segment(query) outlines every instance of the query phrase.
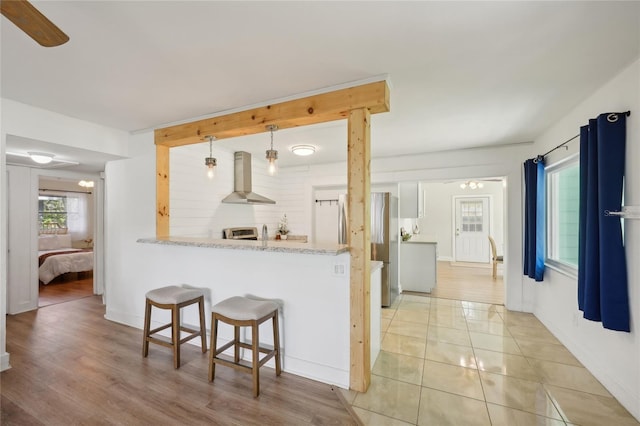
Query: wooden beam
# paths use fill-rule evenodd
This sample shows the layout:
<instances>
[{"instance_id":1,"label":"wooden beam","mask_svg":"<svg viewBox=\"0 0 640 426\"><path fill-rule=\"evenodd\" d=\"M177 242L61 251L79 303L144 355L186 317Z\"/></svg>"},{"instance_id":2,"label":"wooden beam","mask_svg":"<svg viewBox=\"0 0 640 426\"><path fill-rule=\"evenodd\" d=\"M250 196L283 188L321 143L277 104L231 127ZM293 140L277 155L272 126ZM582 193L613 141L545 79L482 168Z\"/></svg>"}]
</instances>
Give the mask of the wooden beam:
<instances>
[{"instance_id":1,"label":"wooden beam","mask_svg":"<svg viewBox=\"0 0 640 426\"><path fill-rule=\"evenodd\" d=\"M162 237L169 236L170 226L169 208L170 192L170 180L169 182L170 172L169 168L170 160L169 146L156 145L156 202L157 206L156 215L156 237Z\"/></svg>"},{"instance_id":2,"label":"wooden beam","mask_svg":"<svg viewBox=\"0 0 640 426\"><path fill-rule=\"evenodd\" d=\"M361 392L367 391L371 378L370 347L370 277L371 265L370 194L370 113L365 107L351 111L348 118L348 188L347 199L349 215L348 220L350 257L350 389Z\"/></svg>"},{"instance_id":3,"label":"wooden beam","mask_svg":"<svg viewBox=\"0 0 640 426\"><path fill-rule=\"evenodd\" d=\"M365 108L372 114L389 111L389 89L385 80L275 104L212 118L205 119L155 130L155 143L162 146L175 147L203 142L205 136L215 136L218 140L228 138L248 135L265 132L267 125L275 124L281 129L333 121L347 118L350 111Z\"/></svg>"}]
</instances>

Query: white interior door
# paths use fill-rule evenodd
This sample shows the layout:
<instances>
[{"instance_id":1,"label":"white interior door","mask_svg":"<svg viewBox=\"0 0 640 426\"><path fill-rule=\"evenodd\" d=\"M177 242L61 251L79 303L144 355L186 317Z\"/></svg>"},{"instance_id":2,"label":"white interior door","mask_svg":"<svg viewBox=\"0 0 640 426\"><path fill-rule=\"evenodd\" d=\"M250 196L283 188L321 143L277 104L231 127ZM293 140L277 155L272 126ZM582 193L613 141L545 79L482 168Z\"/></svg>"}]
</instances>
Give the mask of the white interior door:
<instances>
[{"instance_id":1,"label":"white interior door","mask_svg":"<svg viewBox=\"0 0 640 426\"><path fill-rule=\"evenodd\" d=\"M489 262L490 258L488 237L489 233L490 214L489 209L489 197L455 197L455 235L454 239L455 249L455 260L462 262L480 262L484 263Z\"/></svg>"}]
</instances>

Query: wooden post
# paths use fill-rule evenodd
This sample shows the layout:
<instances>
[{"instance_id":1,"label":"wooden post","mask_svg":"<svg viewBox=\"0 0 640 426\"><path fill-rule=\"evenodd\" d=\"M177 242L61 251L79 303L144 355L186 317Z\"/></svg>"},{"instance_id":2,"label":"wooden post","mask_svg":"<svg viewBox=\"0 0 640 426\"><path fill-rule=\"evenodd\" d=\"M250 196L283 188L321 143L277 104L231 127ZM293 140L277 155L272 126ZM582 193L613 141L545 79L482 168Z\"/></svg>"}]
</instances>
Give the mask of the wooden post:
<instances>
[{"instance_id":1,"label":"wooden post","mask_svg":"<svg viewBox=\"0 0 640 426\"><path fill-rule=\"evenodd\" d=\"M350 389L361 392L367 391L371 378L370 343L370 273L371 269L370 222L370 112L366 107L350 111L348 118L348 190L347 199L349 215L348 220L350 257ZM372 336L379 339L381 336Z\"/></svg>"},{"instance_id":2,"label":"wooden post","mask_svg":"<svg viewBox=\"0 0 640 426\"><path fill-rule=\"evenodd\" d=\"M157 206L156 217L156 237L164 237L169 236L170 226L169 208L170 194L170 183L169 179L170 173L169 169L170 159L170 147L161 145L156 145L156 202Z\"/></svg>"}]
</instances>

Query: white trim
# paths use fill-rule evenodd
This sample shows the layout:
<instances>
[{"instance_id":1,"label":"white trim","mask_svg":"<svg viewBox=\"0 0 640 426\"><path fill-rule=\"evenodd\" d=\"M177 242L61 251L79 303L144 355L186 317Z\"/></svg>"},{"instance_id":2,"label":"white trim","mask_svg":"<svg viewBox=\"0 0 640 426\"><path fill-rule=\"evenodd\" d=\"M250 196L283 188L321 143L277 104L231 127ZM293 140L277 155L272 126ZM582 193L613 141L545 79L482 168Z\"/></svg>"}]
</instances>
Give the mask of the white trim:
<instances>
[{"instance_id":1,"label":"white trim","mask_svg":"<svg viewBox=\"0 0 640 426\"><path fill-rule=\"evenodd\" d=\"M545 267L546 267L566 276L573 279L578 279L578 269L569 265L547 258L545 261Z\"/></svg>"},{"instance_id":2,"label":"white trim","mask_svg":"<svg viewBox=\"0 0 640 426\"><path fill-rule=\"evenodd\" d=\"M558 202L556 191L551 189L552 183L552 177L556 175L563 170L569 169L570 167L579 166L579 152L564 158L550 166L545 167L545 228L545 257L544 264L568 276L575 278L577 277L577 266L574 267L556 258L549 257L551 251L551 246L557 246L560 237L554 238L555 230L558 230L557 225L559 218L555 213Z\"/></svg>"},{"instance_id":3,"label":"white trim","mask_svg":"<svg viewBox=\"0 0 640 426\"><path fill-rule=\"evenodd\" d=\"M9 364L10 359L10 355L8 352L4 352L4 353L0 355L0 371L4 371L10 369L11 367L10 362Z\"/></svg>"}]
</instances>

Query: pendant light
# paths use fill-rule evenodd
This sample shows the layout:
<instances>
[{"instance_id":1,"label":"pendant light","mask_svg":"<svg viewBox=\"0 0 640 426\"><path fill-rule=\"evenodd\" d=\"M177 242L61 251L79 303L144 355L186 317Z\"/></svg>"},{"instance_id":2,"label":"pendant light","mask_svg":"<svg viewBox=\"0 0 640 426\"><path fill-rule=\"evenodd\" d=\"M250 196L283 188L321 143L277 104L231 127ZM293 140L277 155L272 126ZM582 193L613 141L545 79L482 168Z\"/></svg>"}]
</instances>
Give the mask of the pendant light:
<instances>
[{"instance_id":1,"label":"pendant light","mask_svg":"<svg viewBox=\"0 0 640 426\"><path fill-rule=\"evenodd\" d=\"M216 139L215 136L207 136L204 138L208 138L209 142L210 152L209 157L205 157L205 164L207 167L207 175L209 179L213 179L215 175L215 168L217 164L217 160L213 157L212 152L212 144L215 139Z\"/></svg>"},{"instance_id":2,"label":"pendant light","mask_svg":"<svg viewBox=\"0 0 640 426\"><path fill-rule=\"evenodd\" d=\"M278 151L274 150L273 143L273 132L277 129L277 125L269 125L265 128L270 131L271 137L271 142L270 149L266 150L266 158L269 162L268 169L268 173L272 176L276 174L277 170L276 160L278 159Z\"/></svg>"}]
</instances>

